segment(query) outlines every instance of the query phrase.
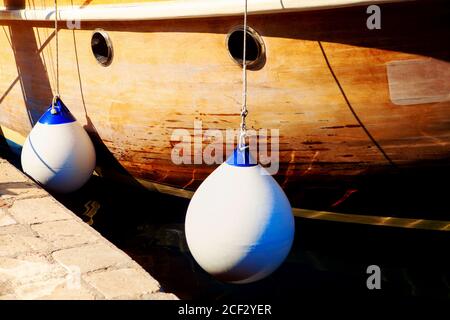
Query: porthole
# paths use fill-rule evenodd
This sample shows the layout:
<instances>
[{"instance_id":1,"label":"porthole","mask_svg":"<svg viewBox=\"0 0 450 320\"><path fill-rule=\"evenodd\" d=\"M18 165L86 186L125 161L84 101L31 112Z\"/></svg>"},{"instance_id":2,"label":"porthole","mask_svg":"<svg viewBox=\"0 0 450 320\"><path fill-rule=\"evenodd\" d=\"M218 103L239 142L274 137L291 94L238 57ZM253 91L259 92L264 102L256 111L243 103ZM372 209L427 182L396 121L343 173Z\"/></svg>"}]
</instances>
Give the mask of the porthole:
<instances>
[{"instance_id":1,"label":"porthole","mask_svg":"<svg viewBox=\"0 0 450 320\"><path fill-rule=\"evenodd\" d=\"M106 67L110 65L112 61L113 57L113 49L111 40L108 34L103 30L98 29L94 31L91 40L91 48L94 55L99 64Z\"/></svg>"},{"instance_id":2,"label":"porthole","mask_svg":"<svg viewBox=\"0 0 450 320\"><path fill-rule=\"evenodd\" d=\"M253 29L247 26L246 43L246 61L247 69L256 70L261 69L264 65L266 60L265 53L265 46L262 37ZM244 30L244 26L237 26L231 30L228 34L226 42L228 51L230 56L235 62L241 66L243 65L243 50Z\"/></svg>"}]
</instances>

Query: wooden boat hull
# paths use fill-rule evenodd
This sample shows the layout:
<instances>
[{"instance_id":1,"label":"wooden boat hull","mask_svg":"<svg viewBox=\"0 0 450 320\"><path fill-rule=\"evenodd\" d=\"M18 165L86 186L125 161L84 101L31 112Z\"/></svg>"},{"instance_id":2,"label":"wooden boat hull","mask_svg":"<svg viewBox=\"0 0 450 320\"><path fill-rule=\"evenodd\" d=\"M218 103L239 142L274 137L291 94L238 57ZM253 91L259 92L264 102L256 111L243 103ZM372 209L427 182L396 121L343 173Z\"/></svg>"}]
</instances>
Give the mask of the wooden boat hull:
<instances>
[{"instance_id":1,"label":"wooden boat hull","mask_svg":"<svg viewBox=\"0 0 450 320\"><path fill-rule=\"evenodd\" d=\"M295 203L301 189L387 171L449 164L450 150L450 28L450 10L444 2L426 3L382 4L382 29L370 31L366 26L367 13L364 6L316 11L250 15L249 24L262 36L266 49L266 63L261 69L249 72L249 127L257 129L280 129L279 171L276 177ZM64 101L94 139L100 153L98 172L105 175L128 177L162 191L189 196L215 167L206 165L175 165L171 159L171 152L176 142L172 140L173 129L186 129L193 135L194 120L202 121L204 129L224 130L238 127L241 92L241 69L230 57L225 44L227 33L243 20L238 16L148 21L82 21L81 29L69 30L64 24L59 32L61 92ZM50 21L0 20L0 125L25 137L50 102L55 84L55 59L53 26ZM114 59L109 67L100 66L92 54L90 44L92 31L99 27L108 32L114 47Z\"/></svg>"}]
</instances>

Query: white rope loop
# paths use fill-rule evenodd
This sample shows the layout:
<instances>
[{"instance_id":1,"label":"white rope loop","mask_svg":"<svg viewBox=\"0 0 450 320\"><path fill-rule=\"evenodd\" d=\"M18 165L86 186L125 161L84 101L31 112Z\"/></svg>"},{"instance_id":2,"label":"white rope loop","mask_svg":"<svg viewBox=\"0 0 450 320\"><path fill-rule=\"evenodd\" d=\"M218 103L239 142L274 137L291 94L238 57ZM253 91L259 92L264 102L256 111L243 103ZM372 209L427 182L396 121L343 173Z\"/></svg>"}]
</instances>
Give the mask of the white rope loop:
<instances>
[{"instance_id":1,"label":"white rope loop","mask_svg":"<svg viewBox=\"0 0 450 320\"><path fill-rule=\"evenodd\" d=\"M52 100L52 106L50 111L52 115L53 114L54 115L58 113L58 112L55 107L57 103L57 99L60 97L58 95L54 95L53 99Z\"/></svg>"},{"instance_id":2,"label":"white rope loop","mask_svg":"<svg viewBox=\"0 0 450 320\"><path fill-rule=\"evenodd\" d=\"M60 96L59 92L59 49L58 28L58 7L57 0L54 1L55 9L55 16L54 27L55 37L56 57L56 93L54 96L52 101L51 114L56 114L57 112L56 108L55 107L57 100Z\"/></svg>"},{"instance_id":3,"label":"white rope loop","mask_svg":"<svg viewBox=\"0 0 450 320\"><path fill-rule=\"evenodd\" d=\"M240 133L238 146L240 150L246 149L246 139L247 133L246 122L246 118L248 114L247 105L247 71L246 50L247 26L248 0L244 0L244 13L243 48L243 56L242 63L243 61L242 72L242 105L241 112L240 117L241 115Z\"/></svg>"}]
</instances>

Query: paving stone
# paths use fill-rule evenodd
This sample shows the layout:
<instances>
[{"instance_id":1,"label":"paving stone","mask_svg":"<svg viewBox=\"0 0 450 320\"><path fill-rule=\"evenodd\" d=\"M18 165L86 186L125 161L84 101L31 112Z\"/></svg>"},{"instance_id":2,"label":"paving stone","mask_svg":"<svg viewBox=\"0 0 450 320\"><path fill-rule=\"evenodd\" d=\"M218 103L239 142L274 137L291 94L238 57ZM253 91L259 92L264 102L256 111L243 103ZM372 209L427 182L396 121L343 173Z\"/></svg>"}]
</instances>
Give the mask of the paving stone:
<instances>
[{"instance_id":1,"label":"paving stone","mask_svg":"<svg viewBox=\"0 0 450 320\"><path fill-rule=\"evenodd\" d=\"M102 238L100 234L86 225L28 178L6 161L0 159L0 300L17 299L146 299L178 299L174 295L161 292L159 284L135 262L124 253Z\"/></svg>"},{"instance_id":2,"label":"paving stone","mask_svg":"<svg viewBox=\"0 0 450 320\"><path fill-rule=\"evenodd\" d=\"M3 287L3 292L7 286L14 288L14 294L18 294L24 290L27 291L28 286L30 286L34 283L44 283L54 279L65 279L69 272L64 268L58 264L54 263L50 263L47 261L36 261L4 257L0 259L0 288ZM48 287L52 287L50 282Z\"/></svg>"},{"instance_id":3,"label":"paving stone","mask_svg":"<svg viewBox=\"0 0 450 320\"><path fill-rule=\"evenodd\" d=\"M98 243L100 244L87 245L79 247L57 251L52 254L54 259L61 264L68 266L78 266L81 270L82 273L105 268L122 263L130 263L131 259L122 252L104 243Z\"/></svg>"},{"instance_id":4,"label":"paving stone","mask_svg":"<svg viewBox=\"0 0 450 320\"><path fill-rule=\"evenodd\" d=\"M0 297L4 296L8 296L12 294L14 291L15 284L8 278L4 276L0 273ZM7 298L8 297L4 298L7 299Z\"/></svg>"},{"instance_id":5,"label":"paving stone","mask_svg":"<svg viewBox=\"0 0 450 320\"><path fill-rule=\"evenodd\" d=\"M3 160L0 164L0 199L11 198L20 198L34 196L42 196L46 195L46 191L39 187L24 174L8 162Z\"/></svg>"},{"instance_id":6,"label":"paving stone","mask_svg":"<svg viewBox=\"0 0 450 320\"><path fill-rule=\"evenodd\" d=\"M21 286L15 288L14 295L20 300L33 300L42 298L42 297L51 295L54 290L59 286L62 286L65 281L65 278L53 278L46 281L40 281L32 283L28 283Z\"/></svg>"},{"instance_id":7,"label":"paving stone","mask_svg":"<svg viewBox=\"0 0 450 320\"><path fill-rule=\"evenodd\" d=\"M45 252L49 251L51 249L51 245L47 242L35 236L26 236L18 234L8 234L4 235L0 235L0 256L12 256L26 252L38 251Z\"/></svg>"},{"instance_id":8,"label":"paving stone","mask_svg":"<svg viewBox=\"0 0 450 320\"><path fill-rule=\"evenodd\" d=\"M24 243L29 247L30 251L37 252L47 252L51 250L52 246L46 241L38 237L34 236L21 236L19 235L20 240Z\"/></svg>"},{"instance_id":9,"label":"paving stone","mask_svg":"<svg viewBox=\"0 0 450 320\"><path fill-rule=\"evenodd\" d=\"M29 178L27 177L8 162L4 161L3 161L1 162L0 163L0 185L5 183L16 182L25 182L29 181ZM1 190L1 185L0 188Z\"/></svg>"},{"instance_id":10,"label":"paving stone","mask_svg":"<svg viewBox=\"0 0 450 320\"><path fill-rule=\"evenodd\" d=\"M128 298L132 299L137 298L144 294L151 293L159 291L160 287L158 282L150 277L140 270L129 268L128 269L110 270L93 273L83 276L83 279L104 295L107 299Z\"/></svg>"},{"instance_id":11,"label":"paving stone","mask_svg":"<svg viewBox=\"0 0 450 320\"><path fill-rule=\"evenodd\" d=\"M16 224L17 223L12 217L8 215L6 209L2 208L0 208L0 227Z\"/></svg>"},{"instance_id":12,"label":"paving stone","mask_svg":"<svg viewBox=\"0 0 450 320\"><path fill-rule=\"evenodd\" d=\"M179 298L175 295L171 293L159 292L154 292L156 293L144 294L146 295L142 296L142 299L149 300L179 300Z\"/></svg>"},{"instance_id":13,"label":"paving stone","mask_svg":"<svg viewBox=\"0 0 450 320\"><path fill-rule=\"evenodd\" d=\"M30 255L23 258L0 258L0 299L92 299L96 297L82 286L80 270L69 270L56 263L51 263L44 257L37 255Z\"/></svg>"},{"instance_id":14,"label":"paving stone","mask_svg":"<svg viewBox=\"0 0 450 320\"><path fill-rule=\"evenodd\" d=\"M64 248L71 247L97 241L98 237L94 234L84 225L75 220L61 220L63 221L44 222L46 223L32 225L32 230L38 233L42 238L47 240L53 244L54 248Z\"/></svg>"},{"instance_id":15,"label":"paving stone","mask_svg":"<svg viewBox=\"0 0 450 320\"><path fill-rule=\"evenodd\" d=\"M31 182L18 182L0 183L0 199L6 203L7 203L11 200L18 200L28 198L35 198L47 196L47 192L30 181Z\"/></svg>"},{"instance_id":16,"label":"paving stone","mask_svg":"<svg viewBox=\"0 0 450 320\"><path fill-rule=\"evenodd\" d=\"M12 207L7 210L19 223L24 223L31 224L67 219L73 219L73 216L64 208L57 203L53 198L49 197L43 197L45 198L26 199L15 201Z\"/></svg>"},{"instance_id":17,"label":"paving stone","mask_svg":"<svg viewBox=\"0 0 450 320\"><path fill-rule=\"evenodd\" d=\"M13 225L11 225L0 227L0 235L13 234L19 235L23 235L32 236L33 234L32 230L27 225L15 224Z\"/></svg>"},{"instance_id":18,"label":"paving stone","mask_svg":"<svg viewBox=\"0 0 450 320\"><path fill-rule=\"evenodd\" d=\"M2 197L0 193L0 208L7 207L9 206L9 201L7 201L3 198Z\"/></svg>"},{"instance_id":19,"label":"paving stone","mask_svg":"<svg viewBox=\"0 0 450 320\"><path fill-rule=\"evenodd\" d=\"M27 253L20 254L14 257L14 259L31 262L42 263L49 263L51 264L56 262L51 261L48 259L46 254L41 252L25 252Z\"/></svg>"},{"instance_id":20,"label":"paving stone","mask_svg":"<svg viewBox=\"0 0 450 320\"><path fill-rule=\"evenodd\" d=\"M79 288L71 288L66 285L59 284L50 294L39 297L39 299L44 300L92 300L98 298L87 289L83 287Z\"/></svg>"},{"instance_id":21,"label":"paving stone","mask_svg":"<svg viewBox=\"0 0 450 320\"><path fill-rule=\"evenodd\" d=\"M26 242L22 241L21 237L17 235L13 234L7 234L5 235L0 235L0 257L5 256L12 256L21 253L29 251L30 249Z\"/></svg>"},{"instance_id":22,"label":"paving stone","mask_svg":"<svg viewBox=\"0 0 450 320\"><path fill-rule=\"evenodd\" d=\"M96 299L94 295L84 287L74 287L68 286L66 278L52 278L48 280L29 283L25 284L16 288L13 294L17 299L24 300L34 300L38 299L43 300L54 300L91 299L89 300Z\"/></svg>"}]
</instances>

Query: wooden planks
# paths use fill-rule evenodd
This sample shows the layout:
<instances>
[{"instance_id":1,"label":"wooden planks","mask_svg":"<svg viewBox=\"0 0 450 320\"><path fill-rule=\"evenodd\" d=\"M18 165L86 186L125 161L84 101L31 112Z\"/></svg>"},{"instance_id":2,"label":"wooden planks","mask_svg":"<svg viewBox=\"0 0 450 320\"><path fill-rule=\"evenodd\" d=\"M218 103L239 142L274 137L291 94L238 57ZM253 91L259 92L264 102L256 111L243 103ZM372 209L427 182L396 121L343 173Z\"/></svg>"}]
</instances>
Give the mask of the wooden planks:
<instances>
[{"instance_id":1,"label":"wooden planks","mask_svg":"<svg viewBox=\"0 0 450 320\"><path fill-rule=\"evenodd\" d=\"M267 63L261 70L249 72L249 126L255 129L280 129L280 168L277 178L286 190L296 191L309 185L321 185L325 181L350 177L388 169L391 165L361 127L361 122L396 165L413 167L447 160L450 152L449 107L447 102L418 104L413 107L401 108L390 100L386 65L390 62L422 59L430 57L444 62L448 61L449 43L441 41L449 34L449 11L445 7L422 5L423 6L390 5L383 8L383 30L370 31L365 26L366 14L362 7L335 10L251 16L248 23L263 36L267 51ZM193 135L193 120L202 121L204 129L217 129L221 132L239 125L241 70L229 57L225 44L226 35L231 28L242 23L240 16L208 19L167 20L138 22L83 22L80 30L67 30L64 25L60 31L61 95L66 104L102 147L135 178L193 191L215 167L204 165L174 165L170 158L173 145L171 135L174 129L185 129ZM51 22L0 21L0 123L26 136L32 123L49 104L55 84L55 60L53 31ZM103 28L111 36L115 54L112 64L106 68L100 66L93 57L90 46L91 33L96 28ZM348 100L362 122L357 121L331 73L330 67L335 74ZM425 24L414 27L414 20L420 17ZM319 40L329 61L329 67L319 45ZM398 26L399 15L404 23Z\"/></svg>"}]
</instances>

